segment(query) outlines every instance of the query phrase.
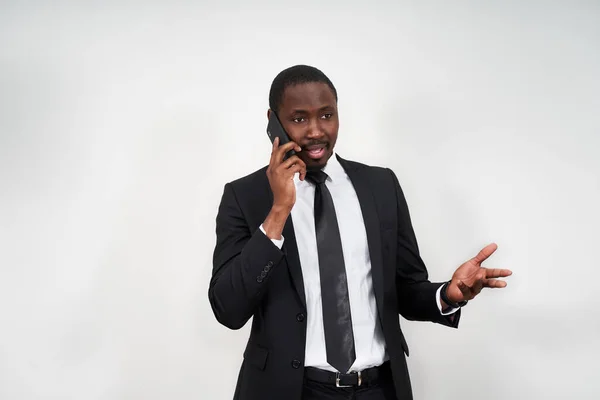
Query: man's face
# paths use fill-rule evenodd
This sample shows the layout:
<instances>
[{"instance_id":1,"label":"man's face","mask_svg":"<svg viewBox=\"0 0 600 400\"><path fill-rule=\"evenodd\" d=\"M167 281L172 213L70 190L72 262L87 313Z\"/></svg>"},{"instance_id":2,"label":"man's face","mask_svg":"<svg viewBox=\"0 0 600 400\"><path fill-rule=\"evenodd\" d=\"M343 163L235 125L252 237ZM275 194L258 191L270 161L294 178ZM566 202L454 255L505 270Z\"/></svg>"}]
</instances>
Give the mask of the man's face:
<instances>
[{"instance_id":1,"label":"man's face","mask_svg":"<svg viewBox=\"0 0 600 400\"><path fill-rule=\"evenodd\" d=\"M336 99L334 94L327 84L316 82L293 85L286 88L283 97L279 110L278 116L283 127L293 141L303 149L297 155L306 165L308 169L319 169L325 166L332 154L337 139L339 124Z\"/></svg>"}]
</instances>

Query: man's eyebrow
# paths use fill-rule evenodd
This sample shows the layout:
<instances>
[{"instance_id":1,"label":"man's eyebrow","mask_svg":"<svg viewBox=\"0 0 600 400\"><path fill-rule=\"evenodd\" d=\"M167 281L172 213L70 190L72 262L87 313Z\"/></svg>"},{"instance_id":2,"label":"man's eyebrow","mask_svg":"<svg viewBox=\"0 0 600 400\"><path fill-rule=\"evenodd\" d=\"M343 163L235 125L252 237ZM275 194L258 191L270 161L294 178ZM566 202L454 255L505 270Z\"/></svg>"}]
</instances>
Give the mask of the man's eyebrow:
<instances>
[{"instance_id":1,"label":"man's eyebrow","mask_svg":"<svg viewBox=\"0 0 600 400\"><path fill-rule=\"evenodd\" d=\"M299 113L308 113L308 111L303 109L295 109L291 111L292 114Z\"/></svg>"},{"instance_id":2,"label":"man's eyebrow","mask_svg":"<svg viewBox=\"0 0 600 400\"><path fill-rule=\"evenodd\" d=\"M320 111L321 111L329 109L333 109L335 107L332 105L324 105L317 110ZM290 112L292 113L309 113L309 111L304 109L295 109Z\"/></svg>"}]
</instances>

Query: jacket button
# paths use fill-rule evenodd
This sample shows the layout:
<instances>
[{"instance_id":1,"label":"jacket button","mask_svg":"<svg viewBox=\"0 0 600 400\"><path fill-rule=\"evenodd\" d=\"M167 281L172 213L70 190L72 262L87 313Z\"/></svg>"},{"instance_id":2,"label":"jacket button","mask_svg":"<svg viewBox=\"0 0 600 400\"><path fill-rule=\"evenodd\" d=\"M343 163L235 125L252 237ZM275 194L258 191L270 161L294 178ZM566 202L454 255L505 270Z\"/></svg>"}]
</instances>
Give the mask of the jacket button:
<instances>
[{"instance_id":1,"label":"jacket button","mask_svg":"<svg viewBox=\"0 0 600 400\"><path fill-rule=\"evenodd\" d=\"M271 268L269 265L267 265L264 267L264 271L268 272Z\"/></svg>"},{"instance_id":2,"label":"jacket button","mask_svg":"<svg viewBox=\"0 0 600 400\"><path fill-rule=\"evenodd\" d=\"M269 261L268 264L269 267L272 267L273 266L273 262L271 261Z\"/></svg>"},{"instance_id":3,"label":"jacket button","mask_svg":"<svg viewBox=\"0 0 600 400\"><path fill-rule=\"evenodd\" d=\"M297 314L296 318L298 322L303 322L305 319L305 315L302 313L298 313L300 314Z\"/></svg>"},{"instance_id":4,"label":"jacket button","mask_svg":"<svg viewBox=\"0 0 600 400\"><path fill-rule=\"evenodd\" d=\"M263 271L262 271L260 275L262 277L260 278L265 278L267 276L267 272Z\"/></svg>"},{"instance_id":5,"label":"jacket button","mask_svg":"<svg viewBox=\"0 0 600 400\"><path fill-rule=\"evenodd\" d=\"M259 278L258 276L256 280L258 283L262 283L263 282L263 278L259 276Z\"/></svg>"},{"instance_id":6,"label":"jacket button","mask_svg":"<svg viewBox=\"0 0 600 400\"><path fill-rule=\"evenodd\" d=\"M296 369L298 369L299 368L301 364L299 360L293 360L292 363L292 367Z\"/></svg>"}]
</instances>

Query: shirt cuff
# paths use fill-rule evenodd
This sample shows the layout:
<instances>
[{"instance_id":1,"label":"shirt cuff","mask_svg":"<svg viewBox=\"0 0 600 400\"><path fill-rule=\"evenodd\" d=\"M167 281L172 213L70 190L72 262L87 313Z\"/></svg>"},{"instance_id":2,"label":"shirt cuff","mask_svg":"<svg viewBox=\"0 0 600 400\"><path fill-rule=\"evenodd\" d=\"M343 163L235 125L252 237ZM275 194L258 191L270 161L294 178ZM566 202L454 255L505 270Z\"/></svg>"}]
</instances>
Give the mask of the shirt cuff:
<instances>
[{"instance_id":1,"label":"shirt cuff","mask_svg":"<svg viewBox=\"0 0 600 400\"><path fill-rule=\"evenodd\" d=\"M281 250L282 247L284 242L284 238L282 234L282 238L278 240L279 239L271 239L272 242ZM261 223L260 228L261 232L266 235L266 232Z\"/></svg>"},{"instance_id":2,"label":"shirt cuff","mask_svg":"<svg viewBox=\"0 0 600 400\"><path fill-rule=\"evenodd\" d=\"M454 313L460 309L458 308L448 307L445 312L442 310L441 301L441 289L442 289L444 285L441 285L438 289L436 293L436 299L437 305L439 310L442 315L450 315Z\"/></svg>"}]
</instances>

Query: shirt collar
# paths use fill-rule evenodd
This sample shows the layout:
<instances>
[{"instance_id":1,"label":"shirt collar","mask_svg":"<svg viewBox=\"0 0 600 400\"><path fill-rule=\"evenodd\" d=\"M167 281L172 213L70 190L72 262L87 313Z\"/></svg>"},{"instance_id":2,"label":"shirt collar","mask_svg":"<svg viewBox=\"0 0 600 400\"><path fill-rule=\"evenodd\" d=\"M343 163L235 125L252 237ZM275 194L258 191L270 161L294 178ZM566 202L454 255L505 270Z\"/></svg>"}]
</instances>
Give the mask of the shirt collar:
<instances>
[{"instance_id":1,"label":"shirt collar","mask_svg":"<svg viewBox=\"0 0 600 400\"><path fill-rule=\"evenodd\" d=\"M325 166L322 170L324 172L328 175L328 178L332 181L340 180L345 176L345 172L338 159L337 158L336 153L333 153Z\"/></svg>"}]
</instances>

